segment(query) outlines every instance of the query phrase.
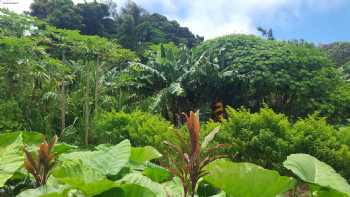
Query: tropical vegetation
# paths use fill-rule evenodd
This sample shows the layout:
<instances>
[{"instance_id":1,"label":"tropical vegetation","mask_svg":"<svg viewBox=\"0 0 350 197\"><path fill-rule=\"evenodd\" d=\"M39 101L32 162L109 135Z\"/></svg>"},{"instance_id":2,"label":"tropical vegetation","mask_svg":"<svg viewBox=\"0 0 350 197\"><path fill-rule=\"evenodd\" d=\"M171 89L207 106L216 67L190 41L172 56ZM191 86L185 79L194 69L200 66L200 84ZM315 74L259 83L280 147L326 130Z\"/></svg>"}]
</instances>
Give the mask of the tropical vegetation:
<instances>
[{"instance_id":1,"label":"tropical vegetation","mask_svg":"<svg viewBox=\"0 0 350 197\"><path fill-rule=\"evenodd\" d=\"M275 38L271 29L258 28L263 36L233 34L204 41L202 37L195 35L187 28L157 13L151 13L130 1L121 8L111 1L106 1L75 4L70 0L35 0L31 5L31 12L19 14L0 8L0 196L41 197L80 197L87 196L96 197L129 196L182 197L193 196L214 197L267 197L288 196L343 197L350 196L350 85L349 81L350 67L349 42L340 42L324 45L317 45L303 41L282 41Z\"/></svg>"}]
</instances>

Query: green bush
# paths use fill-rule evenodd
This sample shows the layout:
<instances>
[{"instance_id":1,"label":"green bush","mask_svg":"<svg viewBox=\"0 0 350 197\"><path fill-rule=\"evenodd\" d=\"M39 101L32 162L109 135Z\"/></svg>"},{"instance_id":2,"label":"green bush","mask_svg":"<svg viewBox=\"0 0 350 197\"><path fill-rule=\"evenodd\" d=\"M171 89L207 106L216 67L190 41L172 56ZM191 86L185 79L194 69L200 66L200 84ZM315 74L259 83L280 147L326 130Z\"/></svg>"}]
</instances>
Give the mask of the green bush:
<instances>
[{"instance_id":1,"label":"green bush","mask_svg":"<svg viewBox=\"0 0 350 197\"><path fill-rule=\"evenodd\" d=\"M270 109L263 109L258 113L251 113L245 109L239 110L235 110L229 107L227 110L228 119L223 121L220 132L216 139L218 143L233 144L230 155L233 155L237 153L235 160L247 162L252 162L267 168L278 169L283 169L282 163L289 154L293 152L293 146L290 133L291 125L288 121L287 117L281 114L276 114Z\"/></svg>"},{"instance_id":2,"label":"green bush","mask_svg":"<svg viewBox=\"0 0 350 197\"><path fill-rule=\"evenodd\" d=\"M12 131L24 129L24 124L23 126L24 119L22 115L22 112L17 103L13 100L6 101L0 100L0 134L1 132L1 131L5 131L7 130Z\"/></svg>"},{"instance_id":3,"label":"green bush","mask_svg":"<svg viewBox=\"0 0 350 197\"><path fill-rule=\"evenodd\" d=\"M296 153L304 153L309 154L327 163L333 167L345 177L350 178L350 150L348 145L342 143L337 134L339 131L332 126L328 124L324 118L320 118L315 115L302 119L297 120L295 123L291 123L285 115L276 113L272 110L267 108L263 108L258 112L252 113L245 109L237 110L228 107L227 112L227 119L220 124L211 122L208 122L204 128L212 128L220 125L221 130L215 139L215 143L233 144L232 148L228 152L229 155L235 155L235 160L240 161L251 162L262 166L266 168L278 170L281 173L287 173L281 164L289 154Z\"/></svg>"},{"instance_id":4,"label":"green bush","mask_svg":"<svg viewBox=\"0 0 350 197\"><path fill-rule=\"evenodd\" d=\"M344 144L342 140L339 136L340 131L336 129L332 126L326 123L325 118L320 118L316 116L311 116L305 119L301 119L296 122L293 127L293 140L295 145L295 151L299 153L306 153L314 156L318 158L318 159L327 163L333 167L340 173L350 181L350 150L348 145Z\"/></svg>"},{"instance_id":5,"label":"green bush","mask_svg":"<svg viewBox=\"0 0 350 197\"><path fill-rule=\"evenodd\" d=\"M171 124L164 119L157 115L153 115L148 113L142 112L124 113L126 112L109 112L100 114L95 118L94 123L94 128L91 134L92 138L92 142L96 144L105 143L116 144L120 142L125 139L129 139L134 146L143 146L150 145L155 147L160 151L164 140L173 138L173 133Z\"/></svg>"}]
</instances>

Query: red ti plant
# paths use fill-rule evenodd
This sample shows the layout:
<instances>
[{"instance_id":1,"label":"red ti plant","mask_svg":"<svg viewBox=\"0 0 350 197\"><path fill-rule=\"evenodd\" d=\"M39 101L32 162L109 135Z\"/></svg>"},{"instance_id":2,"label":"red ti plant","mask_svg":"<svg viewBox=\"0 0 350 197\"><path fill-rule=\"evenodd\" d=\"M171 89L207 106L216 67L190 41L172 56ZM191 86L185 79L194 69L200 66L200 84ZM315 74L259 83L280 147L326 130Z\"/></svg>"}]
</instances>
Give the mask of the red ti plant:
<instances>
[{"instance_id":1,"label":"red ti plant","mask_svg":"<svg viewBox=\"0 0 350 197\"><path fill-rule=\"evenodd\" d=\"M207 147L209 143L215 136L218 132L219 128L214 129L208 136L206 136L202 144L200 144L200 123L199 118L195 113L191 111L189 115L185 114L184 115L186 119L187 128L189 133L189 140L185 140L185 138L179 131L175 130L176 135L178 138L178 144L173 143L166 141L163 143L167 144L168 149L176 154L167 154L168 164L162 165L169 170L173 175L179 177L182 183L185 197L189 195L193 197L196 192L196 187L199 180L202 177L206 174L204 167L211 162L217 159L221 158L226 156L222 155L210 156L210 153L225 145L220 144L209 148Z\"/></svg>"},{"instance_id":2,"label":"red ti plant","mask_svg":"<svg viewBox=\"0 0 350 197\"><path fill-rule=\"evenodd\" d=\"M46 184L47 181L50 174L50 171L53 167L55 163L55 158L53 153L51 153L52 149L56 143L57 141L57 136L54 136L51 140L49 144L45 140L39 145L39 149L37 155L30 153L25 147L24 150L26 158L24 165L27 171L35 177L36 184L38 187Z\"/></svg>"}]
</instances>

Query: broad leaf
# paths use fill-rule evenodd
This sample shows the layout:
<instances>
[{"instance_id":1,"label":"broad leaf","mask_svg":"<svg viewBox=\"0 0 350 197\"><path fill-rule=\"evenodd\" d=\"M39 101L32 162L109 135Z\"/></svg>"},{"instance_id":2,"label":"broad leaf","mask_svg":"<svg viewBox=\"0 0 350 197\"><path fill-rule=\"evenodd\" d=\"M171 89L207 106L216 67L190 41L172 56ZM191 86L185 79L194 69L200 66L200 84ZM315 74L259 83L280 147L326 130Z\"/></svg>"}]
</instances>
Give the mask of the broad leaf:
<instances>
[{"instance_id":1,"label":"broad leaf","mask_svg":"<svg viewBox=\"0 0 350 197\"><path fill-rule=\"evenodd\" d=\"M44 186L39 187L39 188L32 189L28 189L22 192L18 195L16 196L21 197L68 197L71 192L73 193L75 191L70 191L71 188L70 187L66 185L62 185L57 182L58 181L53 178L49 178L48 183Z\"/></svg>"},{"instance_id":2,"label":"broad leaf","mask_svg":"<svg viewBox=\"0 0 350 197\"><path fill-rule=\"evenodd\" d=\"M158 158L162 156L157 150L150 146L146 146L144 147L133 147L131 148L131 152L130 161L134 162L138 164L142 164L148 161L150 161L154 159Z\"/></svg>"},{"instance_id":3,"label":"broad leaf","mask_svg":"<svg viewBox=\"0 0 350 197\"><path fill-rule=\"evenodd\" d=\"M65 153L72 152L72 151L77 149L79 147L71 145L64 143L59 143L57 144L53 147L53 148L52 152L56 155L59 155Z\"/></svg>"},{"instance_id":4,"label":"broad leaf","mask_svg":"<svg viewBox=\"0 0 350 197\"><path fill-rule=\"evenodd\" d=\"M181 182L179 178L178 177L174 177L172 180L164 183L162 185L164 188L167 194L167 196L176 197L183 197L184 195L183 187Z\"/></svg>"},{"instance_id":5,"label":"broad leaf","mask_svg":"<svg viewBox=\"0 0 350 197\"><path fill-rule=\"evenodd\" d=\"M127 184L120 187L122 188L124 193L124 197L156 197L156 195L147 188L143 187L139 185L133 184Z\"/></svg>"},{"instance_id":6,"label":"broad leaf","mask_svg":"<svg viewBox=\"0 0 350 197\"><path fill-rule=\"evenodd\" d=\"M147 163L145 169L144 167L143 175L151 179L152 180L157 182L160 183L170 180L172 178L172 174L171 174L164 168L155 164L151 163Z\"/></svg>"},{"instance_id":7,"label":"broad leaf","mask_svg":"<svg viewBox=\"0 0 350 197\"><path fill-rule=\"evenodd\" d=\"M320 161L316 158L310 155L306 154L293 154L288 156L286 161L283 164L286 168L290 170L302 180L306 182L330 188L346 194L350 196L350 187L346 180L333 169L332 167L325 163Z\"/></svg>"},{"instance_id":8,"label":"broad leaf","mask_svg":"<svg viewBox=\"0 0 350 197\"><path fill-rule=\"evenodd\" d=\"M60 160L64 161L65 160L77 160L77 159L81 160L83 164L105 175L115 175L128 163L130 155L130 151L131 147L129 140L125 140L120 143L114 146L109 147L108 149L93 151L87 151L75 152L61 155Z\"/></svg>"},{"instance_id":9,"label":"broad leaf","mask_svg":"<svg viewBox=\"0 0 350 197\"><path fill-rule=\"evenodd\" d=\"M313 196L322 197L347 197L349 196L345 194L333 189L310 184L309 187L310 190Z\"/></svg>"},{"instance_id":10,"label":"broad leaf","mask_svg":"<svg viewBox=\"0 0 350 197\"><path fill-rule=\"evenodd\" d=\"M57 180L74 188L78 189L88 196L92 196L110 190L110 189L119 186L112 181L108 180L103 174L98 171L87 166L83 165L81 161L65 161L58 167L54 170L53 175Z\"/></svg>"},{"instance_id":11,"label":"broad leaf","mask_svg":"<svg viewBox=\"0 0 350 197\"><path fill-rule=\"evenodd\" d=\"M166 196L166 193L164 189L160 183L154 182L150 179L147 177L143 176L141 172L134 172L129 174L124 177L119 181L117 182L123 183L132 184L140 186L148 189L154 193L158 197L162 197Z\"/></svg>"},{"instance_id":12,"label":"broad leaf","mask_svg":"<svg viewBox=\"0 0 350 197\"><path fill-rule=\"evenodd\" d=\"M44 136L39 133L33 132L11 132L9 133L0 134L0 187L2 187L9 178L11 178L15 171L16 171L23 165L24 159L23 147L26 145L34 147L34 145L40 144Z\"/></svg>"},{"instance_id":13,"label":"broad leaf","mask_svg":"<svg viewBox=\"0 0 350 197\"><path fill-rule=\"evenodd\" d=\"M215 135L220 131L220 128L218 127L216 128L207 135L204 140L201 146L202 149L206 148L210 142L214 139Z\"/></svg>"},{"instance_id":14,"label":"broad leaf","mask_svg":"<svg viewBox=\"0 0 350 197\"><path fill-rule=\"evenodd\" d=\"M3 187L6 181L10 178L11 178L15 171L17 171L23 164L24 158L22 149L23 147L22 141L22 137L21 135L17 136L0 135L0 187Z\"/></svg>"},{"instance_id":15,"label":"broad leaf","mask_svg":"<svg viewBox=\"0 0 350 197\"><path fill-rule=\"evenodd\" d=\"M248 163L234 163L230 161L221 159L213 162L206 167L208 174L203 178L208 182L214 186L221 189L227 194L234 197L242 197L240 196L249 197L272 197L285 192L294 186L295 182L292 178L288 177L280 176L276 171L268 170L254 164Z\"/></svg>"}]
</instances>

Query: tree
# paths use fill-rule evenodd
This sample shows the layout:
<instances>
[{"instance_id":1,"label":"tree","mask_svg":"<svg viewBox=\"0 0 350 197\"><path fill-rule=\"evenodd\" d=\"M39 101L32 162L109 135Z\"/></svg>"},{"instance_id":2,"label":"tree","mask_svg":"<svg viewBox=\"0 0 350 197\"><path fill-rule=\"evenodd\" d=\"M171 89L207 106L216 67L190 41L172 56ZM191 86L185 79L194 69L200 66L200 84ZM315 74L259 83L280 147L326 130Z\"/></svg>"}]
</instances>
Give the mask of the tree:
<instances>
[{"instance_id":1,"label":"tree","mask_svg":"<svg viewBox=\"0 0 350 197\"><path fill-rule=\"evenodd\" d=\"M260 33L261 31L262 36L269 40L273 40L275 39L273 33L272 29L271 28L269 29L265 29L261 27L258 27L257 29Z\"/></svg>"},{"instance_id":2,"label":"tree","mask_svg":"<svg viewBox=\"0 0 350 197\"><path fill-rule=\"evenodd\" d=\"M30 6L30 15L33 16L37 17L41 19L43 19L47 18L47 17L52 10L51 5L52 1L50 0L34 0L32 4Z\"/></svg>"},{"instance_id":3,"label":"tree","mask_svg":"<svg viewBox=\"0 0 350 197\"><path fill-rule=\"evenodd\" d=\"M192 47L198 44L203 41L203 37L193 35L187 27L182 27L175 21L169 21L165 16L155 13L151 14L133 2L129 1L126 6L122 8L121 12L116 19L118 26L118 38L121 42L124 47L130 48L136 50L138 49L141 54L146 47L151 43L157 43L155 44L172 42L178 45L184 44L188 47Z\"/></svg>"},{"instance_id":4,"label":"tree","mask_svg":"<svg viewBox=\"0 0 350 197\"><path fill-rule=\"evenodd\" d=\"M350 42L335 42L333 43L320 45L320 49L326 53L334 62L335 60L336 65L339 67L350 61Z\"/></svg>"},{"instance_id":5,"label":"tree","mask_svg":"<svg viewBox=\"0 0 350 197\"><path fill-rule=\"evenodd\" d=\"M115 23L111 17L109 11L109 7L105 4L101 3L97 3L97 1L89 3L77 4L77 8L79 11L79 13L82 18L83 27L81 28L81 32L82 34L91 35L97 35L109 37L113 37L113 34L116 34L116 27Z\"/></svg>"},{"instance_id":6,"label":"tree","mask_svg":"<svg viewBox=\"0 0 350 197\"><path fill-rule=\"evenodd\" d=\"M309 45L267 40L253 36L239 35L230 35L208 41L202 44L195 49L195 53L200 57L205 51L205 57L216 66L208 67L204 65L201 67L208 69L198 73L187 80L186 92L190 95L195 95L196 103L202 103L209 100L212 95L222 99L226 105L238 106L245 106L256 112L261 107L266 104L278 112L282 112L293 118L304 116L315 111L320 111L322 115L329 117L330 120L334 120L338 117L345 117L348 113L339 103L348 102L347 92L343 87L345 82L342 75L325 55L316 48ZM340 98L335 96L341 90L343 97L340 102Z\"/></svg>"},{"instance_id":7,"label":"tree","mask_svg":"<svg viewBox=\"0 0 350 197\"><path fill-rule=\"evenodd\" d=\"M82 24L82 18L79 14L78 10L75 6L72 0L35 0L31 5L31 10L30 14L39 18L47 20L50 24L54 25L59 28L76 29L77 29L81 28Z\"/></svg>"}]
</instances>

